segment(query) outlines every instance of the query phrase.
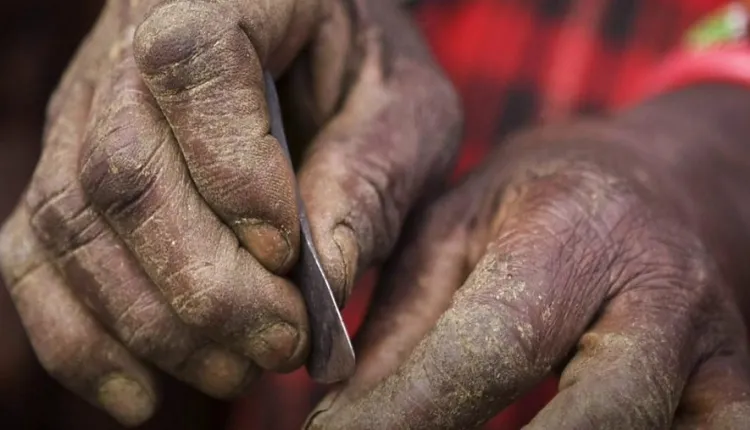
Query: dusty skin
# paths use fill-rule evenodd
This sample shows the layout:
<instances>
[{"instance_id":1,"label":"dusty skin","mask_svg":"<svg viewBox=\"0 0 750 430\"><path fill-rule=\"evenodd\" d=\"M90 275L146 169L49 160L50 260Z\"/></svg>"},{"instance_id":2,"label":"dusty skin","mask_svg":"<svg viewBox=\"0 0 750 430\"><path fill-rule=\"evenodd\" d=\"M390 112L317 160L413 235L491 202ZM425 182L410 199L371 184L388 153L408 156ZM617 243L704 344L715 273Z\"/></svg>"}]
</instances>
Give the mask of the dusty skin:
<instances>
[{"instance_id":1,"label":"dusty skin","mask_svg":"<svg viewBox=\"0 0 750 430\"><path fill-rule=\"evenodd\" d=\"M395 251L358 344L360 361L356 377L333 392L311 416L308 428L471 428L483 422L551 372L562 370L562 393L531 423L530 428L677 428L741 428L748 420L748 355L744 322L749 307L746 262L749 227L747 93L737 88L707 87L679 93L607 120L543 130L511 140L467 180L406 220L417 199L440 186L455 151L462 118L454 92L433 64L417 33L395 3L321 0L110 1L71 65L50 105L42 159L23 199L0 233L0 269L42 364L63 384L129 426L145 421L157 407L160 395L151 364L216 397L233 397L266 370L287 371L302 365L308 348L306 313L297 289L282 276L296 258L298 236L292 192L292 173L269 135L261 85L262 68L277 75L299 159L298 175L318 246L342 304L357 274Z\"/></svg>"},{"instance_id":2,"label":"dusty skin","mask_svg":"<svg viewBox=\"0 0 750 430\"><path fill-rule=\"evenodd\" d=\"M455 92L434 64L418 33L396 2L332 0L241 0L199 1L111 0L74 58L49 105L43 153L29 187L0 234L0 269L41 363L58 381L128 426L142 423L157 409L160 395L150 363L213 397L228 398L240 393L265 370L287 372L304 364L309 347L307 313L298 289L283 276L297 259L299 233L293 189L295 177L269 129L261 72L269 69L278 78L298 165L298 177L319 252L342 305L358 273L383 260L394 246L406 216L418 198L441 183L456 152L462 117Z\"/></svg>"},{"instance_id":3,"label":"dusty skin","mask_svg":"<svg viewBox=\"0 0 750 430\"><path fill-rule=\"evenodd\" d=\"M526 428L533 429L741 429L750 421L750 363L745 322L750 316L746 278L750 219L748 123L744 114L750 109L750 93L738 87L711 85L679 91L610 118L544 128L512 138L502 146L471 176L408 221L406 235L385 270L366 321L356 340L359 362L355 376L329 394L309 417L306 429L465 429L479 426L552 373L560 372L560 392Z\"/></svg>"}]
</instances>

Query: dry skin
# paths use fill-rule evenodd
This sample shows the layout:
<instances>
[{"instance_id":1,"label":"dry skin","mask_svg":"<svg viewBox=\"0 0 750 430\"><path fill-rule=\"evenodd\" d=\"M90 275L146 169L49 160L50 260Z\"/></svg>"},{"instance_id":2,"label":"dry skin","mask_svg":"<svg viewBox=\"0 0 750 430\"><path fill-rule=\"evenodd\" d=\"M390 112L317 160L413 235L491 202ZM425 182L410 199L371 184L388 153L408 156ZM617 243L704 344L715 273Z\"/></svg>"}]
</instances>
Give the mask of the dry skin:
<instances>
[{"instance_id":1,"label":"dry skin","mask_svg":"<svg viewBox=\"0 0 750 430\"><path fill-rule=\"evenodd\" d=\"M0 260L3 273L40 361L61 383L126 424L142 422L156 410L159 395L149 363L215 397L233 397L266 370L286 372L303 365L309 348L307 315L301 294L284 276L296 260L300 240L293 181L298 179L314 230L315 243L342 305L358 273L384 259L395 244L406 215L418 197L443 179L458 146L460 111L455 93L431 59L417 32L395 2L372 8L367 1L309 0L192 2L188 1L133 0L108 2L96 26L80 48L50 104L43 153L30 186L0 236ZM261 71L266 69L281 77L290 128L296 131L296 147L309 147L296 177L269 128Z\"/></svg>"}]
</instances>

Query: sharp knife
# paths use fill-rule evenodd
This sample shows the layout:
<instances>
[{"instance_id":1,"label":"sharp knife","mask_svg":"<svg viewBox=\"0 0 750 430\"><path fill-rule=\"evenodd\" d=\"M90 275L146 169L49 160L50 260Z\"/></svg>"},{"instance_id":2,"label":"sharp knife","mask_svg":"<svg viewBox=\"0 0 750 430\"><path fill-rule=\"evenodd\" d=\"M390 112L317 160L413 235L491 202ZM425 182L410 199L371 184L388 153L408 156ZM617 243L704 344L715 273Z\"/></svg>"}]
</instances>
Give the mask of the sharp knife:
<instances>
[{"instance_id":1,"label":"sharp knife","mask_svg":"<svg viewBox=\"0 0 750 430\"><path fill-rule=\"evenodd\" d=\"M296 188L301 234L300 258L292 273L292 278L300 289L306 302L311 330L311 350L307 365L308 372L314 381L325 384L338 382L348 378L353 374L355 366L355 354L328 280L324 272L313 242L308 218L297 186ZM271 133L282 145L291 166L291 158L285 135L279 100L274 80L270 73L266 72L264 76L267 103L271 121Z\"/></svg>"}]
</instances>

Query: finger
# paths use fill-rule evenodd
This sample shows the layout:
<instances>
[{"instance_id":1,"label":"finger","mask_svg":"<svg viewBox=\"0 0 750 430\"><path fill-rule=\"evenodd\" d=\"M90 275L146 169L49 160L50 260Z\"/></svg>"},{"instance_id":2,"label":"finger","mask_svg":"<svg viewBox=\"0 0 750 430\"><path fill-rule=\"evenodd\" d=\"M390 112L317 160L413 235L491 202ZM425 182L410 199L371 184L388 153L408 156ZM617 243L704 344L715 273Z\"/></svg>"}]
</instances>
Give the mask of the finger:
<instances>
[{"instance_id":1,"label":"finger","mask_svg":"<svg viewBox=\"0 0 750 430\"><path fill-rule=\"evenodd\" d=\"M45 140L45 149L26 197L32 226L37 236L42 238L51 260L66 280L69 287L117 337L128 349L182 380L215 397L228 397L240 391L242 387L258 371L248 360L215 344L205 337L193 332L176 317L157 289L138 265L127 248L90 204L78 182L78 161L89 106L81 91L73 91L63 103L64 114L52 126ZM126 92L128 87L123 68L115 68L110 79L105 79L93 103L93 112L101 113L106 111L108 92Z\"/></svg>"},{"instance_id":2,"label":"finger","mask_svg":"<svg viewBox=\"0 0 750 430\"><path fill-rule=\"evenodd\" d=\"M324 17L305 51L298 56L285 72L278 86L282 110L285 117L293 118L293 126L286 129L286 137L291 142L309 143L336 111L349 88L352 71L352 59L358 56L357 49L358 45L357 34L359 27L354 13L357 8L350 2L333 1L328 3ZM290 150L292 159L296 162L301 159L306 145L292 144Z\"/></svg>"},{"instance_id":3,"label":"finger","mask_svg":"<svg viewBox=\"0 0 750 430\"><path fill-rule=\"evenodd\" d=\"M371 299L366 318L353 341L358 359L354 375L328 394L317 406L308 419L308 425L320 421L324 422L350 403L371 389L385 377L393 373L448 308L455 292L468 274L469 242L469 224L473 213L471 193L464 186L433 205L426 212L411 219L404 229L405 234L401 240L404 245L394 254L385 267Z\"/></svg>"},{"instance_id":4,"label":"finger","mask_svg":"<svg viewBox=\"0 0 750 430\"><path fill-rule=\"evenodd\" d=\"M580 339L576 353L561 375L559 394L537 416L528 427L532 429L558 428L563 429L634 429L669 428L690 374L698 362L727 338L726 319L733 316L726 306L727 298L721 296L726 290L714 264L698 240L677 223L643 215L632 227L629 237L631 244L623 256L631 261L629 269L613 272L620 279L596 322Z\"/></svg>"},{"instance_id":5,"label":"finger","mask_svg":"<svg viewBox=\"0 0 750 430\"><path fill-rule=\"evenodd\" d=\"M155 283L174 312L189 326L246 356L264 369L289 370L300 365L305 357L308 346L306 313L300 293L287 281L268 272L246 251L238 246L236 237L208 207L194 188L170 129L139 77L132 59L128 58L109 98L103 97L104 112L89 131L81 165L81 182L89 199L123 240L150 279Z\"/></svg>"},{"instance_id":6,"label":"finger","mask_svg":"<svg viewBox=\"0 0 750 430\"><path fill-rule=\"evenodd\" d=\"M678 430L687 430L710 429L722 430L739 429L745 427L750 420L750 361L747 356L746 335L735 344L740 346L733 351L722 351L709 359L699 367L689 380L677 413L673 429Z\"/></svg>"},{"instance_id":7,"label":"finger","mask_svg":"<svg viewBox=\"0 0 750 430\"><path fill-rule=\"evenodd\" d=\"M278 141L271 135L267 108L265 102L261 64L268 65L272 51L284 44L283 51L299 49L318 14L318 0L279 0L272 2L171 2L155 9L139 28L135 40L135 55L145 80L172 127L198 191L217 214L234 229L242 244L269 270L283 274L294 263L299 243L299 231L293 171Z\"/></svg>"},{"instance_id":8,"label":"finger","mask_svg":"<svg viewBox=\"0 0 750 430\"><path fill-rule=\"evenodd\" d=\"M554 366L565 358L607 294L608 272L619 251L601 239L605 228L614 228L610 222L619 209L616 203L600 201L601 206L592 207L581 203L581 198L603 188L596 175L586 174L564 176L549 174L535 179L531 184L507 189L497 200L489 196L478 213L471 204L462 206L469 214L470 224L499 226L498 232L476 226L471 233L480 247L485 237L497 237L489 246L469 250L469 255L477 252L485 254L454 297L448 309L398 369L362 395L330 408L331 412L314 419L308 428L473 428L488 419L546 377ZM479 182L470 187L486 195L489 183ZM422 272L416 271L410 279L420 279ZM499 213L488 221L482 215Z\"/></svg>"},{"instance_id":9,"label":"finger","mask_svg":"<svg viewBox=\"0 0 750 430\"><path fill-rule=\"evenodd\" d=\"M44 258L43 248L35 240L28 222L29 214L21 208L14 213L0 232L0 270L39 360L46 370L66 387L95 405L102 408L123 424L131 426L141 424L153 414L157 401L157 394L152 375L121 345L107 334L87 312L66 287L63 280L55 270Z\"/></svg>"},{"instance_id":10,"label":"finger","mask_svg":"<svg viewBox=\"0 0 750 430\"><path fill-rule=\"evenodd\" d=\"M307 209L316 246L339 303L344 303L359 272L381 262L391 252L407 215L417 199L443 183L458 145L461 118L456 95L433 63L420 37L406 16L392 2L382 2L373 8L369 2L354 2L361 26L359 40L362 59L357 76L347 78L353 81L340 110L314 140L299 172L300 190ZM317 97L331 87L330 76L340 76L339 64L330 62L327 70L323 65L331 53L345 48L335 45L328 36L328 49L321 45L312 61L317 75L312 85ZM329 20L329 26L339 23L340 30L326 28L320 38L332 33L347 34L346 19ZM333 104L327 96L319 96L320 111L326 112Z\"/></svg>"},{"instance_id":11,"label":"finger","mask_svg":"<svg viewBox=\"0 0 750 430\"><path fill-rule=\"evenodd\" d=\"M551 426L562 429L638 429L669 428L689 373L703 352L691 329L697 323L693 318L698 305L684 290L695 288L683 285L682 273L689 273L689 257L682 261L674 260L670 261L657 257L653 261L666 270L633 281L636 285L610 301L598 321L580 340L577 352L562 374L559 393L528 425L528 429L545 429ZM668 285L680 285L669 289Z\"/></svg>"}]
</instances>

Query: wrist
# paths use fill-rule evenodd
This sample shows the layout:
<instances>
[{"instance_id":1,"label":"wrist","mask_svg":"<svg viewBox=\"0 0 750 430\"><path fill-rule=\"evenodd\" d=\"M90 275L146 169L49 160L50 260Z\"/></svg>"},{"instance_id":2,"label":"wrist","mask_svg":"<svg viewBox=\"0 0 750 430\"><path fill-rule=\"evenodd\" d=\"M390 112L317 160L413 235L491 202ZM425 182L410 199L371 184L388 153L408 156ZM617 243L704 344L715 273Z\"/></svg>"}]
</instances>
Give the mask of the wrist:
<instances>
[{"instance_id":1,"label":"wrist","mask_svg":"<svg viewBox=\"0 0 750 430\"><path fill-rule=\"evenodd\" d=\"M743 280L750 276L746 261L750 246L750 173L750 122L747 118L750 111L750 85L709 83L682 87L647 101L641 105L618 115L615 120L616 127L629 137L622 142L647 165L654 176L653 186L659 188L660 196L673 203L686 222L693 226L716 260L730 284L736 286L740 305L746 316L750 314L750 290Z\"/></svg>"},{"instance_id":2,"label":"wrist","mask_svg":"<svg viewBox=\"0 0 750 430\"><path fill-rule=\"evenodd\" d=\"M706 188L719 192L734 184L746 184L750 177L750 169L743 168L750 163L750 122L746 119L750 108L750 87L732 84L711 83L690 86L673 91L651 99L636 107L615 116L613 125L627 137L621 142L660 172L660 176L682 186L699 182ZM733 197L750 197L750 187L730 188ZM699 203L707 196L689 192L691 200Z\"/></svg>"}]
</instances>

